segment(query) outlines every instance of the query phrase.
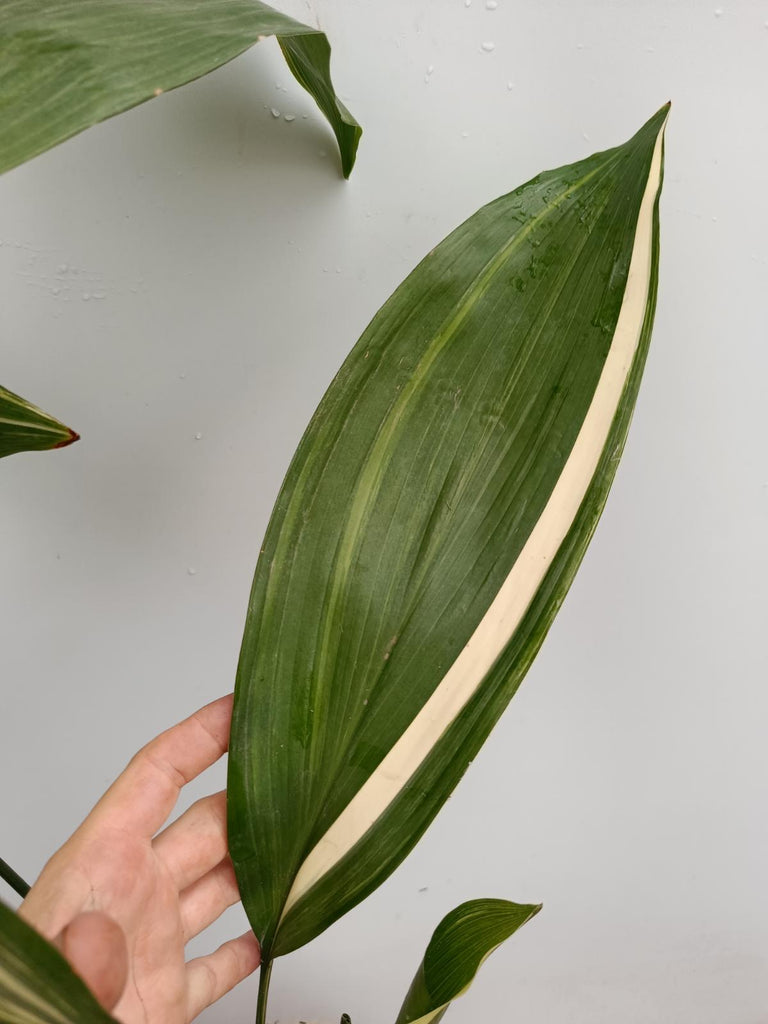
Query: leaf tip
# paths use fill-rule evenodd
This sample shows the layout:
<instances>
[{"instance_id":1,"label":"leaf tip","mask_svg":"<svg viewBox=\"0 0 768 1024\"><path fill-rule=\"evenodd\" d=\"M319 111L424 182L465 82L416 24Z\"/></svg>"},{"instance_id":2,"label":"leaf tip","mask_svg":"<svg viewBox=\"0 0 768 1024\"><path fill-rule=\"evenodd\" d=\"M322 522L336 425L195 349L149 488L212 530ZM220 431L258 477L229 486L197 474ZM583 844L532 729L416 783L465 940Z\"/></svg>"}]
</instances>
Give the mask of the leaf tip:
<instances>
[{"instance_id":1,"label":"leaf tip","mask_svg":"<svg viewBox=\"0 0 768 1024\"><path fill-rule=\"evenodd\" d=\"M359 143L363 132L362 127L355 123L349 126L352 130L347 145L339 137L339 148L341 157L342 173L345 180L348 180L355 165Z\"/></svg>"},{"instance_id":2,"label":"leaf tip","mask_svg":"<svg viewBox=\"0 0 768 1024\"><path fill-rule=\"evenodd\" d=\"M80 440L80 434L69 428L67 428L67 437L53 446L53 450L54 450L66 447Z\"/></svg>"}]
</instances>

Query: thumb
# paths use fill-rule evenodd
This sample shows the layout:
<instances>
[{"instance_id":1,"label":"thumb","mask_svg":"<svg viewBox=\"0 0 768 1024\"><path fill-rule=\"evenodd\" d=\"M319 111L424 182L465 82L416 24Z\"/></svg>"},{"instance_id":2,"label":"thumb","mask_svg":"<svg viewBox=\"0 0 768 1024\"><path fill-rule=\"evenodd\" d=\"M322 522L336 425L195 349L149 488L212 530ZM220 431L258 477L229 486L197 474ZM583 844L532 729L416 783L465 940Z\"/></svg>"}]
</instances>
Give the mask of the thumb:
<instances>
[{"instance_id":1,"label":"thumb","mask_svg":"<svg viewBox=\"0 0 768 1024\"><path fill-rule=\"evenodd\" d=\"M119 1000L125 987L128 973L128 954L125 936L119 925L102 911L80 913L63 931L60 940L63 953L76 973L80 976L105 1009L112 1010Z\"/></svg>"}]
</instances>

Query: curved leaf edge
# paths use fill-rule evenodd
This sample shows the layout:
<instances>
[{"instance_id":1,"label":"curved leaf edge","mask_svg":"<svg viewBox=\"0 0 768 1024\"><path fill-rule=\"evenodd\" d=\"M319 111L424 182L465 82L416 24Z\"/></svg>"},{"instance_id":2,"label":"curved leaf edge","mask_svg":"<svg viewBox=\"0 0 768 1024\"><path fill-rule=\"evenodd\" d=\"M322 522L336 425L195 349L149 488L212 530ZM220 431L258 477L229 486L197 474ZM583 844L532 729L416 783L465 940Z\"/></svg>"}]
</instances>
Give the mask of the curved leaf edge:
<instances>
[{"instance_id":1,"label":"curved leaf edge","mask_svg":"<svg viewBox=\"0 0 768 1024\"><path fill-rule=\"evenodd\" d=\"M94 126L169 92L198 80L230 62L270 35L276 38L291 72L302 87L310 94L329 123L337 140L343 177L347 180L354 166L362 128L335 93L330 73L331 46L325 33L279 12L260 2L256 5L271 17L280 21L280 29L266 25L255 28L244 42L221 59L215 59L202 71L178 75L176 80L166 80L162 88L145 89L142 94L123 101L117 100L107 112L99 112L78 125L57 134L52 138L30 146L21 156L0 157L0 174L13 169L63 143ZM12 35L0 11L0 36ZM7 4L5 14L6 22L11 16ZM7 117L7 105L3 115Z\"/></svg>"},{"instance_id":2,"label":"curved leaf edge","mask_svg":"<svg viewBox=\"0 0 768 1024\"><path fill-rule=\"evenodd\" d=\"M542 910L542 904L518 904L498 899L486 898L467 901L448 913L435 929L397 1018L395 1024L434 1024L442 1018L451 1002L465 993L474 981L480 968L488 957L504 942Z\"/></svg>"}]
</instances>

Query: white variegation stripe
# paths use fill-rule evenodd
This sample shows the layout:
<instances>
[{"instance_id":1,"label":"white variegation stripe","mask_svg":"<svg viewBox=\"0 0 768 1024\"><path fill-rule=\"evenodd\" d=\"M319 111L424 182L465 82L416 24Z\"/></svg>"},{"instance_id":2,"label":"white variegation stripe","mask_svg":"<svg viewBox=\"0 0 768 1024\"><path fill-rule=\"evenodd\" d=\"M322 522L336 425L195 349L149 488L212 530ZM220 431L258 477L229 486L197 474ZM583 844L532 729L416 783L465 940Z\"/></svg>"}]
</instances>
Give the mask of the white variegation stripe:
<instances>
[{"instance_id":1,"label":"white variegation stripe","mask_svg":"<svg viewBox=\"0 0 768 1024\"><path fill-rule=\"evenodd\" d=\"M72 1018L64 1014L43 995L37 993L28 982L11 973L0 965L0 1020L14 1024L38 1024L42 1021L52 1024L56 1021L60 1024L71 1024Z\"/></svg>"},{"instance_id":2,"label":"white variegation stripe","mask_svg":"<svg viewBox=\"0 0 768 1024\"><path fill-rule=\"evenodd\" d=\"M473 634L429 700L359 791L309 854L297 874L283 911L283 917L362 837L391 804L477 690L513 636L571 526L593 478L606 443L639 344L649 296L653 243L654 207L661 182L664 124L657 138L639 214L625 291L612 342L594 396L567 462L545 508L506 580Z\"/></svg>"},{"instance_id":3,"label":"white variegation stripe","mask_svg":"<svg viewBox=\"0 0 768 1024\"><path fill-rule=\"evenodd\" d=\"M30 430L36 430L42 432L52 432L52 428L56 428L57 424L46 419L45 422L26 421L18 420L2 417L0 417L0 424L19 427Z\"/></svg>"},{"instance_id":4,"label":"white variegation stripe","mask_svg":"<svg viewBox=\"0 0 768 1024\"><path fill-rule=\"evenodd\" d=\"M442 1012L446 1009L449 1004L447 1003L412 1022L412 1024L430 1024L430 1022L434 1022Z\"/></svg>"}]
</instances>

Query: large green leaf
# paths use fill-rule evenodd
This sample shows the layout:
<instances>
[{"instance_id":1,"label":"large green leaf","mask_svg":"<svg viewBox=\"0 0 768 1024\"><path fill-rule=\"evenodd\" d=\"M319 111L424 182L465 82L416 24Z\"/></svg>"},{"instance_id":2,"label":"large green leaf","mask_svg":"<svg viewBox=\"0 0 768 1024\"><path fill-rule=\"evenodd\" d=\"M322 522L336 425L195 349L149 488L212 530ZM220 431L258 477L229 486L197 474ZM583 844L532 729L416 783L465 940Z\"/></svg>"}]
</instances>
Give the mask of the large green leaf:
<instances>
[{"instance_id":1,"label":"large green leaf","mask_svg":"<svg viewBox=\"0 0 768 1024\"><path fill-rule=\"evenodd\" d=\"M264 36L276 35L293 74L315 99L333 129L339 145L344 176L349 177L362 130L334 93L329 71L330 47L325 35L255 0L9 0L0 3L0 173L17 165L98 122L199 77L236 57Z\"/></svg>"},{"instance_id":2,"label":"large green leaf","mask_svg":"<svg viewBox=\"0 0 768 1024\"><path fill-rule=\"evenodd\" d=\"M649 343L656 298L658 255L658 201L662 179L665 106L626 144L538 177L479 211L428 255L378 313L328 389L299 447L276 503L256 570L238 671L229 763L229 838L243 901L266 958L289 952L311 939L378 886L414 846L465 771L528 669L570 585L599 518L624 444Z\"/></svg>"},{"instance_id":3,"label":"large green leaf","mask_svg":"<svg viewBox=\"0 0 768 1024\"><path fill-rule=\"evenodd\" d=\"M541 905L522 905L496 899L479 899L464 903L449 913L439 924L432 937L397 1018L396 1024L436 1024L444 1015L451 1001L464 993L470 985L483 962L495 949L541 910Z\"/></svg>"},{"instance_id":4,"label":"large green leaf","mask_svg":"<svg viewBox=\"0 0 768 1024\"><path fill-rule=\"evenodd\" d=\"M114 1024L113 1018L102 1008L85 984L75 973L56 948L44 939L15 913L0 901L0 1024Z\"/></svg>"},{"instance_id":5,"label":"large green leaf","mask_svg":"<svg viewBox=\"0 0 768 1024\"><path fill-rule=\"evenodd\" d=\"M0 457L23 451L44 450L63 447L78 440L79 435L24 399L0 386Z\"/></svg>"}]
</instances>

